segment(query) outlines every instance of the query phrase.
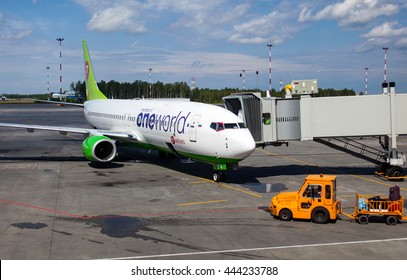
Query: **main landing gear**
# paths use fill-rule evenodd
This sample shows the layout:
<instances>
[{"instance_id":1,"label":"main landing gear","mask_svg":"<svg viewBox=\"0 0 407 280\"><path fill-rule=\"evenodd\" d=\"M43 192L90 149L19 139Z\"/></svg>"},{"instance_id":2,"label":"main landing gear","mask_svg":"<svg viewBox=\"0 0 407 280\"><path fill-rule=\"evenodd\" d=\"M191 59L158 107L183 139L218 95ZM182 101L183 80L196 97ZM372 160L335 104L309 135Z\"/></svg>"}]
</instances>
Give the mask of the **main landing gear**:
<instances>
[{"instance_id":1,"label":"main landing gear","mask_svg":"<svg viewBox=\"0 0 407 280\"><path fill-rule=\"evenodd\" d=\"M225 180L225 173L221 171L214 171L213 176L213 180L216 182L220 182Z\"/></svg>"}]
</instances>

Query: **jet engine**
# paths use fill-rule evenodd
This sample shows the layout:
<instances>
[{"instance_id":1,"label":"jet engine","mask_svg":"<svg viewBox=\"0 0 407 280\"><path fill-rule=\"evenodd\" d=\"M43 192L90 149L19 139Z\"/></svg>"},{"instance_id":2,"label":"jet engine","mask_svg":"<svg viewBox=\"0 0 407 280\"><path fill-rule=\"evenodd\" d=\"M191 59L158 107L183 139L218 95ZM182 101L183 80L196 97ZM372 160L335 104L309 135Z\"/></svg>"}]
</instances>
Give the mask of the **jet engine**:
<instances>
[{"instance_id":1,"label":"jet engine","mask_svg":"<svg viewBox=\"0 0 407 280\"><path fill-rule=\"evenodd\" d=\"M84 155L88 160L98 162L108 162L112 160L116 155L116 146L114 141L109 138L105 136L99 135L88 136L83 142L82 145L82 150Z\"/></svg>"}]
</instances>

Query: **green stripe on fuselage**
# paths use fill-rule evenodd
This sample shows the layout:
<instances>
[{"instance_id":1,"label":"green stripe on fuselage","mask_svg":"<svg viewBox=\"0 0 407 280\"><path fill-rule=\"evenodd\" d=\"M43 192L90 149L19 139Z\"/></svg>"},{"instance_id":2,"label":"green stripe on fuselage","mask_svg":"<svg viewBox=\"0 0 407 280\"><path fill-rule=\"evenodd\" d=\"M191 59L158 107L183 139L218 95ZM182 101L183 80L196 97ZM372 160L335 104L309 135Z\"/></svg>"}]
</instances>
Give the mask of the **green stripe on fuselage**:
<instances>
[{"instance_id":1,"label":"green stripe on fuselage","mask_svg":"<svg viewBox=\"0 0 407 280\"><path fill-rule=\"evenodd\" d=\"M235 164L239 162L240 160L238 159L226 158L203 155L183 152L177 151L177 154L181 156L186 158L190 158L195 160L211 164ZM123 145L129 146L146 149L155 150L161 151L174 154L174 152L169 148L162 147L144 143L128 142L127 140L126 142L120 141Z\"/></svg>"}]
</instances>

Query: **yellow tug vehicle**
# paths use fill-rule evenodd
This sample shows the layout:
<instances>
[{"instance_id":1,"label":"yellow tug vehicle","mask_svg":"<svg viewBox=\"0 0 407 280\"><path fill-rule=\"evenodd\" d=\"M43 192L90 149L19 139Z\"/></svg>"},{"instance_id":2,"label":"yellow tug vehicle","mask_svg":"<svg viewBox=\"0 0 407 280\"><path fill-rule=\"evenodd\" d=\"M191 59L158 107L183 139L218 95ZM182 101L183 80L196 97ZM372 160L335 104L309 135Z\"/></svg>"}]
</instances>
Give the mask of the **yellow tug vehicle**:
<instances>
[{"instance_id":1,"label":"yellow tug vehicle","mask_svg":"<svg viewBox=\"0 0 407 280\"><path fill-rule=\"evenodd\" d=\"M301 219L310 220L316 223L322 224L336 221L339 214L343 214L351 219L351 221L356 221L362 224L367 224L371 216L382 216L388 225L396 225L397 222L407 220L407 216L404 216L404 200L402 195L400 195L400 188L396 186L389 188L389 197L363 195L356 193L354 212L349 214L342 211L341 201L337 200L336 193L337 193L336 176L319 174L320 175L308 175L299 190L295 192L282 192L272 198L269 206L269 210L272 215L284 221L288 221L292 219Z\"/></svg>"}]
</instances>

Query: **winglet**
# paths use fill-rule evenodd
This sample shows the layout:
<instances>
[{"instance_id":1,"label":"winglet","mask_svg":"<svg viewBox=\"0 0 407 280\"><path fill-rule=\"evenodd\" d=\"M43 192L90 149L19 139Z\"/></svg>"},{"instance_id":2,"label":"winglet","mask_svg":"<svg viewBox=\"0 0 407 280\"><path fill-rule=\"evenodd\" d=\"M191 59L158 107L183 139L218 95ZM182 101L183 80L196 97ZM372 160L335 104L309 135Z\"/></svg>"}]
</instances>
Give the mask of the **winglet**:
<instances>
[{"instance_id":1,"label":"winglet","mask_svg":"<svg viewBox=\"0 0 407 280\"><path fill-rule=\"evenodd\" d=\"M84 60L85 72L86 94L87 100L107 99L105 95L100 91L95 80L92 66L88 49L86 40L82 40L83 48L83 52Z\"/></svg>"}]
</instances>

